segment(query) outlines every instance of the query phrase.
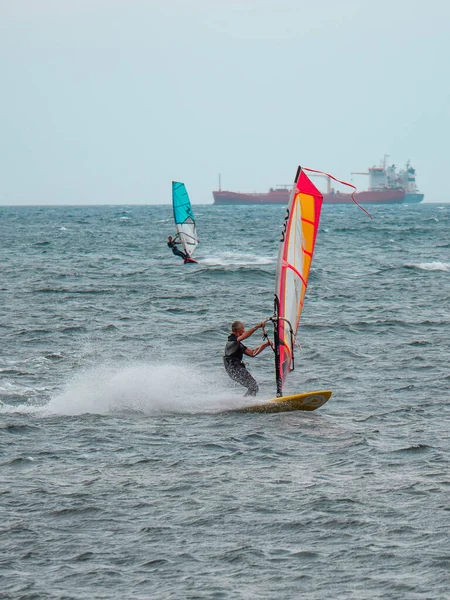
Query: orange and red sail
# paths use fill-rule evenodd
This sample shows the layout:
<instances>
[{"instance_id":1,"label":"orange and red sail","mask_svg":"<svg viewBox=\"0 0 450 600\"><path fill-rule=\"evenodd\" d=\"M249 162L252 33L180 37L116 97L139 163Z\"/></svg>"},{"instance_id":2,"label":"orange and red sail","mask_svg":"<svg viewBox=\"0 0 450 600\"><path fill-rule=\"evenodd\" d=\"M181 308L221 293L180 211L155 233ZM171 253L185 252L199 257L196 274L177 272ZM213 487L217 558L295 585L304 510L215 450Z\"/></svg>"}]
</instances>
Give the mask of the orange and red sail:
<instances>
[{"instance_id":1,"label":"orange and red sail","mask_svg":"<svg viewBox=\"0 0 450 600\"><path fill-rule=\"evenodd\" d=\"M323 196L299 166L291 193L281 236L277 267L275 301L275 348L277 391L277 395L281 395L283 386L288 374L293 367L293 349L302 311L319 224Z\"/></svg>"}]
</instances>

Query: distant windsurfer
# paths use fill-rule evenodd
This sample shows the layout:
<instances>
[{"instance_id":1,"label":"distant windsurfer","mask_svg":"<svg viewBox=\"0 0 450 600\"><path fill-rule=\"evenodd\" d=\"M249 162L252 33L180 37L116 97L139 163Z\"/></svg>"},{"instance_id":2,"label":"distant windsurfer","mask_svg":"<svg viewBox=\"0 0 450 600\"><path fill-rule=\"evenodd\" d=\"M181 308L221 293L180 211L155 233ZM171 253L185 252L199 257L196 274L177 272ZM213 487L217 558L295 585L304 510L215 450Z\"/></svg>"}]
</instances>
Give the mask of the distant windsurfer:
<instances>
[{"instance_id":1,"label":"distant windsurfer","mask_svg":"<svg viewBox=\"0 0 450 600\"><path fill-rule=\"evenodd\" d=\"M246 331L242 322L235 320L232 324L232 333L228 336L228 340L225 347L225 353L223 358L226 371L230 378L248 389L244 396L255 396L259 389L256 381L247 370L242 360L244 354L251 357L255 357L259 354L272 343L269 341L263 343L258 347L254 349L248 348L241 342L254 334L257 329L264 327L265 322L260 323Z\"/></svg>"},{"instance_id":2,"label":"distant windsurfer","mask_svg":"<svg viewBox=\"0 0 450 600\"><path fill-rule=\"evenodd\" d=\"M177 244L181 244L181 242L177 241L178 235L173 238L170 236L168 236L168 240L167 244L170 249L172 250L173 254L182 258L186 261L189 257L186 253L177 248Z\"/></svg>"}]
</instances>

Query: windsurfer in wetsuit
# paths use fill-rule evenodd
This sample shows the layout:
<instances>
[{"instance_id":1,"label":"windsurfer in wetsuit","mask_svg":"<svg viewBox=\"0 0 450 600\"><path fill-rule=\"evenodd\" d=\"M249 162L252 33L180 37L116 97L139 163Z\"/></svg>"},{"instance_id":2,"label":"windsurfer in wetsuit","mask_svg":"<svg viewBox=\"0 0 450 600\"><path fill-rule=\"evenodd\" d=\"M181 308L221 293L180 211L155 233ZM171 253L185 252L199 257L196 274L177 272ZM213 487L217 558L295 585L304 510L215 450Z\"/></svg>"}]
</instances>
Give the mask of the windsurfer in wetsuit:
<instances>
[{"instance_id":1,"label":"windsurfer in wetsuit","mask_svg":"<svg viewBox=\"0 0 450 600\"><path fill-rule=\"evenodd\" d=\"M168 241L167 243L168 247L172 250L173 254L182 258L185 260L189 258L187 254L183 252L178 248L177 249L177 244L178 244L182 243L176 240L178 236L175 236L175 239L168 235Z\"/></svg>"},{"instance_id":2,"label":"windsurfer in wetsuit","mask_svg":"<svg viewBox=\"0 0 450 600\"><path fill-rule=\"evenodd\" d=\"M225 368L230 378L248 388L244 396L255 396L259 389L256 381L247 370L242 360L244 354L251 357L255 357L267 347L273 344L269 341L265 342L255 349L249 349L241 342L253 334L258 329L263 327L265 322L258 323L257 325L246 331L243 323L239 321L232 322L232 332L229 336L225 348L225 353L223 358Z\"/></svg>"}]
</instances>

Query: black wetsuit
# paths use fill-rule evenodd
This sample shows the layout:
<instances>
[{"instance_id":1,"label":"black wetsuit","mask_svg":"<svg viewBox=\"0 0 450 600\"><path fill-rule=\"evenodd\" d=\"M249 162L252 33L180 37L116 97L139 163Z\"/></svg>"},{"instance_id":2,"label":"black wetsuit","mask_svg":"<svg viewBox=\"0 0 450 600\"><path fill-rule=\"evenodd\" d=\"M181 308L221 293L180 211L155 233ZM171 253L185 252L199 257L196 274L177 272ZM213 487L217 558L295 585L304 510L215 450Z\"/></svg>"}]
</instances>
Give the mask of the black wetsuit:
<instances>
[{"instance_id":1,"label":"black wetsuit","mask_svg":"<svg viewBox=\"0 0 450 600\"><path fill-rule=\"evenodd\" d=\"M173 240L170 242L169 240L167 243L168 246L172 251L174 255L179 256L184 259L188 258L187 254L186 254L179 249L177 247L177 243Z\"/></svg>"},{"instance_id":2,"label":"black wetsuit","mask_svg":"<svg viewBox=\"0 0 450 600\"><path fill-rule=\"evenodd\" d=\"M225 368L230 378L247 388L246 396L255 396L259 389L256 381L247 370L242 360L246 348L247 347L240 342L238 342L236 334L231 334L228 339L225 349L225 354L223 358Z\"/></svg>"}]
</instances>

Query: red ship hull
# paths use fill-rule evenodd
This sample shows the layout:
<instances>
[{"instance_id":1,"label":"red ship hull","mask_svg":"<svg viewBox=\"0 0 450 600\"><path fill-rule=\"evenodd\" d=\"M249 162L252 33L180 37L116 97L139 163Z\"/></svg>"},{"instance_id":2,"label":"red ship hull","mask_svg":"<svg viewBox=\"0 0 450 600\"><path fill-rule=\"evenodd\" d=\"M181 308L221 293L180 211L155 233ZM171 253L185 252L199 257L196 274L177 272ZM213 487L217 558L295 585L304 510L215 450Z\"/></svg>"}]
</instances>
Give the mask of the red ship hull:
<instances>
[{"instance_id":1,"label":"red ship hull","mask_svg":"<svg viewBox=\"0 0 450 600\"><path fill-rule=\"evenodd\" d=\"M227 191L213 191L214 204L219 205L242 205L265 204L287 204L289 199L290 191L286 189L281 189L277 190L272 190L266 193L242 193ZM355 193L355 200L360 204L398 204L403 202L405 197L405 191L402 189L387 189L376 191L366 191ZM351 194L347 194L338 192L323 194L323 202L327 204L348 204L353 202Z\"/></svg>"}]
</instances>

